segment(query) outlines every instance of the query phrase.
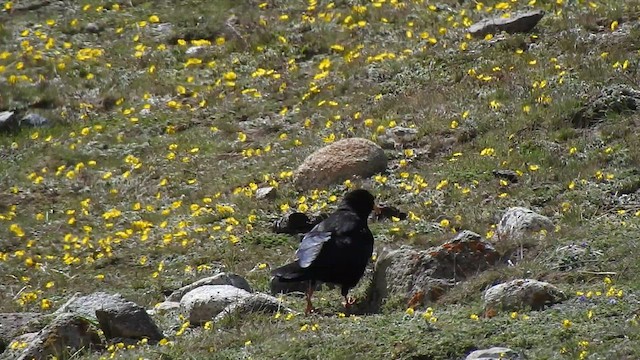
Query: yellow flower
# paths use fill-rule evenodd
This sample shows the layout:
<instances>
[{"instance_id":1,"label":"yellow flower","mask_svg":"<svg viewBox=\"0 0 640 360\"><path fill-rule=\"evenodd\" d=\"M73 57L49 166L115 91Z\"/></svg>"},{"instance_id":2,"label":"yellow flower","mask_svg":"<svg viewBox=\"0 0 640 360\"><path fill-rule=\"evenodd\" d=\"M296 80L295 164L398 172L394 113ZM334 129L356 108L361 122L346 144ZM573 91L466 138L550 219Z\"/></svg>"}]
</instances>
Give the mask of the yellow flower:
<instances>
[{"instance_id":1,"label":"yellow flower","mask_svg":"<svg viewBox=\"0 0 640 360\"><path fill-rule=\"evenodd\" d=\"M619 24L617 20L616 22L615 19L610 25L610 27L611 31L615 31L617 28Z\"/></svg>"},{"instance_id":2,"label":"yellow flower","mask_svg":"<svg viewBox=\"0 0 640 360\"><path fill-rule=\"evenodd\" d=\"M495 153L495 149L493 148L484 148L480 153L481 156L493 156Z\"/></svg>"},{"instance_id":3,"label":"yellow flower","mask_svg":"<svg viewBox=\"0 0 640 360\"><path fill-rule=\"evenodd\" d=\"M405 313L410 316L413 316L415 312L413 308L410 307L406 309Z\"/></svg>"}]
</instances>

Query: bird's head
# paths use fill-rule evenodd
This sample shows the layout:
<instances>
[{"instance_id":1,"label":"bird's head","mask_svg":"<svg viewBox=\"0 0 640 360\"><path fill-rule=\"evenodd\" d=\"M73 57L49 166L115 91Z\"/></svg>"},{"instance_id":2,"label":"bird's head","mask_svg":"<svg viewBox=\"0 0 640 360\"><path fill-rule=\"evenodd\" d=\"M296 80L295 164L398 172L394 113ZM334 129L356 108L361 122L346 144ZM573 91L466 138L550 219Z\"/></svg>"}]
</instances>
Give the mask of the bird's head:
<instances>
[{"instance_id":1,"label":"bird's head","mask_svg":"<svg viewBox=\"0 0 640 360\"><path fill-rule=\"evenodd\" d=\"M368 191L364 189L358 189L350 192L346 194L343 200L343 204L345 205L357 214L363 219L367 219L370 213L376 209L375 200L374 196Z\"/></svg>"}]
</instances>

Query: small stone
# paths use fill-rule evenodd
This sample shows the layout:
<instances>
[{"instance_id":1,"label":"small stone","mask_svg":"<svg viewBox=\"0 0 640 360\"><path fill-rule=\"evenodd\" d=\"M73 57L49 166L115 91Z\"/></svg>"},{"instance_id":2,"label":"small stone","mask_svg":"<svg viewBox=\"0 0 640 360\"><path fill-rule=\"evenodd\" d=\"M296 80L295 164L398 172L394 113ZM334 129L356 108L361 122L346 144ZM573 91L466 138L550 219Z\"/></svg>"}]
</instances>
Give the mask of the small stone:
<instances>
[{"instance_id":1,"label":"small stone","mask_svg":"<svg viewBox=\"0 0 640 360\"><path fill-rule=\"evenodd\" d=\"M494 359L515 360L521 360L525 358L515 351L509 348L503 347L491 347L493 348L478 350L474 351L467 356L464 360L490 360Z\"/></svg>"},{"instance_id":2,"label":"small stone","mask_svg":"<svg viewBox=\"0 0 640 360\"><path fill-rule=\"evenodd\" d=\"M503 31L511 34L516 33L525 33L531 31L543 17L545 13L541 10L533 10L535 11L530 11L511 14L511 17L505 18L498 16L482 20L472 25L468 28L468 32L475 37L483 37L488 34L495 34Z\"/></svg>"},{"instance_id":3,"label":"small stone","mask_svg":"<svg viewBox=\"0 0 640 360\"><path fill-rule=\"evenodd\" d=\"M256 190L256 199L260 200L262 199L266 199L271 200L275 199L277 195L277 191L276 188L272 187L264 187Z\"/></svg>"},{"instance_id":4,"label":"small stone","mask_svg":"<svg viewBox=\"0 0 640 360\"><path fill-rule=\"evenodd\" d=\"M206 48L203 46L190 46L185 52L186 55L193 56L200 54L204 52Z\"/></svg>"},{"instance_id":5,"label":"small stone","mask_svg":"<svg viewBox=\"0 0 640 360\"><path fill-rule=\"evenodd\" d=\"M20 121L20 125L27 125L33 127L41 127L46 126L50 123L48 119L38 114L34 113L27 113Z\"/></svg>"},{"instance_id":6,"label":"small stone","mask_svg":"<svg viewBox=\"0 0 640 360\"><path fill-rule=\"evenodd\" d=\"M1 112L0 113L0 131L8 131L13 130L18 127L18 123L17 118L15 115L15 112L11 111L3 111Z\"/></svg>"},{"instance_id":7,"label":"small stone","mask_svg":"<svg viewBox=\"0 0 640 360\"><path fill-rule=\"evenodd\" d=\"M389 128L382 134L377 137L378 142L386 149L401 149L412 142L416 141L418 133L418 129L399 126L392 127L394 128Z\"/></svg>"},{"instance_id":8,"label":"small stone","mask_svg":"<svg viewBox=\"0 0 640 360\"><path fill-rule=\"evenodd\" d=\"M485 310L494 310L515 311L527 309L538 310L551 305L564 301L567 297L561 290L549 283L540 281L533 279L518 279L496 285L486 290L484 296Z\"/></svg>"},{"instance_id":9,"label":"small stone","mask_svg":"<svg viewBox=\"0 0 640 360\"><path fill-rule=\"evenodd\" d=\"M180 306L180 303L176 301L166 301L156 304L151 310L147 310L147 312L151 315L164 315L170 312L174 311L179 310Z\"/></svg>"},{"instance_id":10,"label":"small stone","mask_svg":"<svg viewBox=\"0 0 640 360\"><path fill-rule=\"evenodd\" d=\"M15 112L11 111L4 111L0 112L0 124L4 123L11 119L15 114Z\"/></svg>"},{"instance_id":11,"label":"small stone","mask_svg":"<svg viewBox=\"0 0 640 360\"><path fill-rule=\"evenodd\" d=\"M98 33L102 31L101 27L97 24L97 23L91 22L85 25L85 31L89 33Z\"/></svg>"}]
</instances>

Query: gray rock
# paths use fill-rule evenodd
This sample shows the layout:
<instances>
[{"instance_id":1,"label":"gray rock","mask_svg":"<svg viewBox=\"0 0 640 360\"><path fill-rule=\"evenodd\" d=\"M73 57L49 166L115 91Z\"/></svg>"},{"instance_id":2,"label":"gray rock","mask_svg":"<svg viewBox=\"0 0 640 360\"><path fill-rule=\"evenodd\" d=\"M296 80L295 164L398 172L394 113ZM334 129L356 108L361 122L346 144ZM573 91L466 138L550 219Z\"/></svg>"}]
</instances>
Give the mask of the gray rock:
<instances>
[{"instance_id":1,"label":"gray rock","mask_svg":"<svg viewBox=\"0 0 640 360\"><path fill-rule=\"evenodd\" d=\"M513 13L510 17L505 18L498 16L482 20L470 26L468 30L471 35L477 37L483 37L488 34L495 34L503 31L509 33L525 33L531 31L543 17L545 13L541 10L534 10L525 12Z\"/></svg>"},{"instance_id":2,"label":"gray rock","mask_svg":"<svg viewBox=\"0 0 640 360\"><path fill-rule=\"evenodd\" d=\"M202 46L190 46L185 52L186 55L194 56L203 53L206 49L206 47Z\"/></svg>"},{"instance_id":3,"label":"gray rock","mask_svg":"<svg viewBox=\"0 0 640 360\"><path fill-rule=\"evenodd\" d=\"M497 227L495 236L498 241L517 241L523 239L526 235L531 235L542 230L551 231L554 229L554 224L548 217L541 215L529 209L520 207L513 207L508 209L502 217Z\"/></svg>"},{"instance_id":4,"label":"gray rock","mask_svg":"<svg viewBox=\"0 0 640 360\"><path fill-rule=\"evenodd\" d=\"M153 24L147 27L147 31L150 32L151 36L153 37L154 41L162 42L166 42L172 37L174 28L173 24L169 23L160 23L156 24Z\"/></svg>"},{"instance_id":5,"label":"gray rock","mask_svg":"<svg viewBox=\"0 0 640 360\"><path fill-rule=\"evenodd\" d=\"M0 313L0 353L2 353L13 339L23 334L41 330L45 326L44 321L44 315L39 313L24 312L26 313Z\"/></svg>"},{"instance_id":6,"label":"gray rock","mask_svg":"<svg viewBox=\"0 0 640 360\"><path fill-rule=\"evenodd\" d=\"M41 127L46 126L50 124L50 121L46 118L38 114L34 113L27 113L20 121L20 126L25 125L33 127Z\"/></svg>"},{"instance_id":7,"label":"gray rock","mask_svg":"<svg viewBox=\"0 0 640 360\"><path fill-rule=\"evenodd\" d=\"M3 111L1 112L0 113L0 131L8 131L13 130L18 127L18 121L17 117L13 111Z\"/></svg>"},{"instance_id":8,"label":"gray rock","mask_svg":"<svg viewBox=\"0 0 640 360\"><path fill-rule=\"evenodd\" d=\"M219 314L215 316L214 321L215 323L223 322L229 319L252 313L260 312L263 313L277 313L275 312L288 313L293 312L293 310L282 305L278 299L272 296L262 293L254 293L245 298L241 299L240 301L229 304Z\"/></svg>"},{"instance_id":9,"label":"gray rock","mask_svg":"<svg viewBox=\"0 0 640 360\"><path fill-rule=\"evenodd\" d=\"M276 188L272 187L264 187L256 190L256 199L260 200L263 199L267 199L271 200L275 199L277 195L277 191Z\"/></svg>"},{"instance_id":10,"label":"gray rock","mask_svg":"<svg viewBox=\"0 0 640 360\"><path fill-rule=\"evenodd\" d=\"M193 283L176 290L172 294L167 297L167 301L179 302L185 294L199 287L209 285L230 285L244 290L248 292L253 292L248 282L244 278L239 275L231 273L226 273L222 272L213 276L201 279Z\"/></svg>"},{"instance_id":11,"label":"gray rock","mask_svg":"<svg viewBox=\"0 0 640 360\"><path fill-rule=\"evenodd\" d=\"M180 304L179 302L171 301L165 301L155 305L153 309L146 311L151 315L162 315L166 314L170 312L176 311L180 309Z\"/></svg>"},{"instance_id":12,"label":"gray rock","mask_svg":"<svg viewBox=\"0 0 640 360\"><path fill-rule=\"evenodd\" d=\"M95 314L106 339L109 340L115 338L133 339L138 340L145 338L153 342L161 340L164 336L157 326L144 309L138 305L132 302L128 302L125 304L120 304L116 306L103 308L95 310Z\"/></svg>"},{"instance_id":13,"label":"gray rock","mask_svg":"<svg viewBox=\"0 0 640 360\"><path fill-rule=\"evenodd\" d=\"M405 245L396 251L384 252L380 254L376 263L372 281L367 292L366 311L377 312L384 300L391 296L395 296L409 302L414 306L435 301L449 289L461 281L491 267L499 261L500 255L491 244L483 240L480 235L465 230L449 241L442 245L425 250L417 250Z\"/></svg>"},{"instance_id":14,"label":"gray rock","mask_svg":"<svg viewBox=\"0 0 640 360\"><path fill-rule=\"evenodd\" d=\"M3 123L7 121L12 118L15 114L15 112L11 111L3 111L1 112L0 113L0 123Z\"/></svg>"},{"instance_id":15,"label":"gray rock","mask_svg":"<svg viewBox=\"0 0 640 360\"><path fill-rule=\"evenodd\" d=\"M125 299L119 294L110 294L102 292L97 292L84 296L80 296L80 293L77 293L56 311L54 314L58 315L64 313L75 313L93 320L97 322L96 314L96 310L103 309L107 309L130 306L132 303Z\"/></svg>"},{"instance_id":16,"label":"gray rock","mask_svg":"<svg viewBox=\"0 0 640 360\"><path fill-rule=\"evenodd\" d=\"M226 308L230 304L239 302L251 295L251 293L239 288L229 285L205 285L196 288L185 294L180 301L181 308L188 317L191 324L200 324L212 320Z\"/></svg>"},{"instance_id":17,"label":"gray rock","mask_svg":"<svg viewBox=\"0 0 640 360\"><path fill-rule=\"evenodd\" d=\"M522 355L515 351L509 348L501 347L491 347L493 348L478 350L474 351L467 356L464 360L489 360L494 359L517 360L521 360L525 359Z\"/></svg>"},{"instance_id":18,"label":"gray rock","mask_svg":"<svg viewBox=\"0 0 640 360\"><path fill-rule=\"evenodd\" d=\"M19 360L44 360L54 356L58 358L67 358L72 354L94 348L102 348L102 342L95 327L84 317L78 314L64 313L59 315L49 324L33 336L25 349L21 352L15 358Z\"/></svg>"},{"instance_id":19,"label":"gray rock","mask_svg":"<svg viewBox=\"0 0 640 360\"><path fill-rule=\"evenodd\" d=\"M306 190L310 189L321 188L344 181L353 177L367 177L385 171L387 164L387 158L382 148L371 141L363 138L348 138L336 142L322 148L307 157L294 173L294 182L296 187Z\"/></svg>"},{"instance_id":20,"label":"gray rock","mask_svg":"<svg viewBox=\"0 0 640 360\"><path fill-rule=\"evenodd\" d=\"M383 148L396 149L400 149L404 148L408 144L414 142L417 138L418 132L418 128L411 128L405 127L398 126L387 129L384 134L378 136L378 141Z\"/></svg>"},{"instance_id":21,"label":"gray rock","mask_svg":"<svg viewBox=\"0 0 640 360\"><path fill-rule=\"evenodd\" d=\"M600 122L610 113L629 113L637 111L640 107L640 91L626 85L617 84L608 86L600 90L598 94L590 97L585 103L572 117L571 121L574 126L583 128L593 126Z\"/></svg>"},{"instance_id":22,"label":"gray rock","mask_svg":"<svg viewBox=\"0 0 640 360\"><path fill-rule=\"evenodd\" d=\"M560 290L556 287L548 283L532 279L517 279L508 282L496 285L486 290L484 296L484 305L486 310L495 310L514 311L527 309L538 310L543 308L566 300L567 296Z\"/></svg>"},{"instance_id":23,"label":"gray rock","mask_svg":"<svg viewBox=\"0 0 640 360\"><path fill-rule=\"evenodd\" d=\"M92 22L85 24L85 31L89 33L98 33L102 31L101 27L96 23Z\"/></svg>"}]
</instances>

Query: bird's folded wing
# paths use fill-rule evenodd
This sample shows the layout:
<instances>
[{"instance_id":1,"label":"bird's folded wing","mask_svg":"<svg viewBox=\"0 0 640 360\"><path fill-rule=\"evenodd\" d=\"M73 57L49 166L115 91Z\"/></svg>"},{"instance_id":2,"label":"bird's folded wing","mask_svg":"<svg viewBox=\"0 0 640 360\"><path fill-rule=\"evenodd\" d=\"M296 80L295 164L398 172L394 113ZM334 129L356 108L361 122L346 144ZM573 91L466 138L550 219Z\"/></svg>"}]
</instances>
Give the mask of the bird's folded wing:
<instances>
[{"instance_id":1,"label":"bird's folded wing","mask_svg":"<svg viewBox=\"0 0 640 360\"><path fill-rule=\"evenodd\" d=\"M301 268L306 268L310 266L315 259L316 259L322 248L324 243L325 243L331 239L331 232L313 232L313 231L306 234L302 240L296 253L298 263Z\"/></svg>"}]
</instances>

